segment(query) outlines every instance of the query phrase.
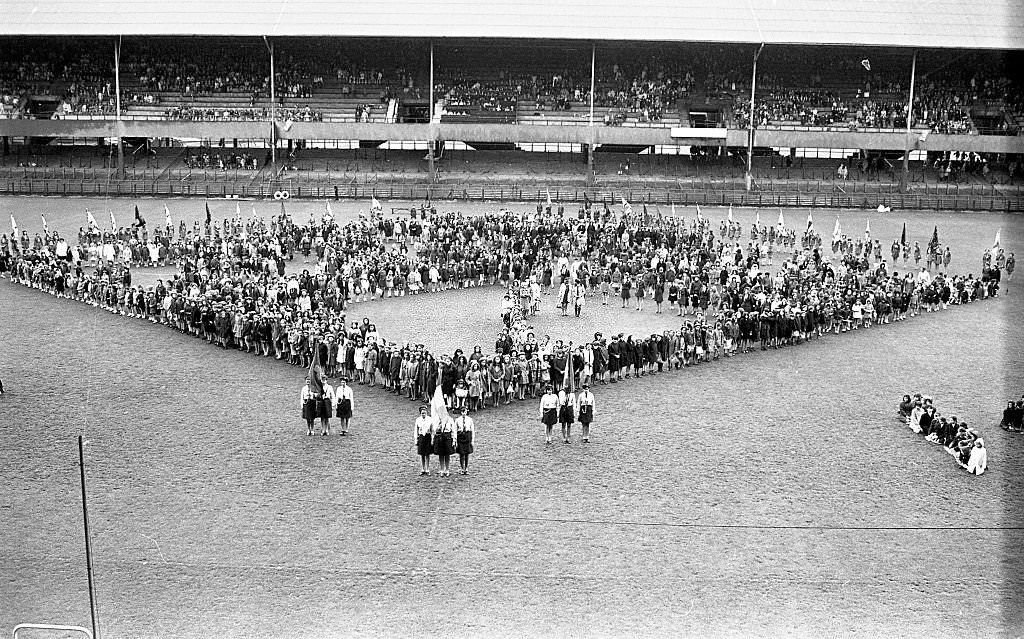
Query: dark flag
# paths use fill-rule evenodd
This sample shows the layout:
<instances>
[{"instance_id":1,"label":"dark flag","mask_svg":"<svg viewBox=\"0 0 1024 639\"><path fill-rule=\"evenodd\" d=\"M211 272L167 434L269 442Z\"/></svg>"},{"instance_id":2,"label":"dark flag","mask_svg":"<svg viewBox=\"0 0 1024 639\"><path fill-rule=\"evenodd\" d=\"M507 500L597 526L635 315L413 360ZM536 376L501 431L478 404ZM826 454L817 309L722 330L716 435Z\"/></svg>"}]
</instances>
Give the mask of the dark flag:
<instances>
[{"instance_id":1,"label":"dark flag","mask_svg":"<svg viewBox=\"0 0 1024 639\"><path fill-rule=\"evenodd\" d=\"M906 246L907 244L906 231L906 224L904 221L900 242L902 246Z\"/></svg>"},{"instance_id":2,"label":"dark flag","mask_svg":"<svg viewBox=\"0 0 1024 639\"><path fill-rule=\"evenodd\" d=\"M313 353L308 374L310 381L309 385L311 393L318 397L322 396L324 391L322 371L320 360L320 345L318 341L314 339L312 349Z\"/></svg>"},{"instance_id":3,"label":"dark flag","mask_svg":"<svg viewBox=\"0 0 1024 639\"><path fill-rule=\"evenodd\" d=\"M932 239L929 243L933 251L936 250L939 244L938 232L937 231L937 225L934 227Z\"/></svg>"},{"instance_id":4,"label":"dark flag","mask_svg":"<svg viewBox=\"0 0 1024 639\"><path fill-rule=\"evenodd\" d=\"M146 220L142 217L139 209L137 205L135 207L135 215L136 225L140 227L146 227Z\"/></svg>"},{"instance_id":5,"label":"dark flag","mask_svg":"<svg viewBox=\"0 0 1024 639\"><path fill-rule=\"evenodd\" d=\"M208 201L205 205L205 211L206 215L205 222L206 225L210 225L212 222L212 217L211 212L209 208Z\"/></svg>"}]
</instances>

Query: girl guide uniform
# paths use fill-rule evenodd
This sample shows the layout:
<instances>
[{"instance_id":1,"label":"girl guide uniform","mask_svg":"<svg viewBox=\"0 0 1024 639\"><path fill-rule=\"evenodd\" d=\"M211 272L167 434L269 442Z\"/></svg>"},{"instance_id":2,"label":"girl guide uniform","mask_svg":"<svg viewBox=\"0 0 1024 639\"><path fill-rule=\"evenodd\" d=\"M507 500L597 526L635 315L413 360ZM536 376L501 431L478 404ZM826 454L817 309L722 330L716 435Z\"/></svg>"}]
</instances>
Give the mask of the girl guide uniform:
<instances>
[{"instance_id":1,"label":"girl guide uniform","mask_svg":"<svg viewBox=\"0 0 1024 639\"><path fill-rule=\"evenodd\" d=\"M551 443L553 425L558 421L558 409L559 399L557 395L552 392L552 387L548 385L540 401L540 414L541 420L545 427L547 444Z\"/></svg>"},{"instance_id":2,"label":"girl guide uniform","mask_svg":"<svg viewBox=\"0 0 1024 639\"><path fill-rule=\"evenodd\" d=\"M594 396L589 389L589 384L584 384L576 399L577 407L577 418L581 425L583 430L582 442L589 443L590 425L593 422L595 402Z\"/></svg>"}]
</instances>

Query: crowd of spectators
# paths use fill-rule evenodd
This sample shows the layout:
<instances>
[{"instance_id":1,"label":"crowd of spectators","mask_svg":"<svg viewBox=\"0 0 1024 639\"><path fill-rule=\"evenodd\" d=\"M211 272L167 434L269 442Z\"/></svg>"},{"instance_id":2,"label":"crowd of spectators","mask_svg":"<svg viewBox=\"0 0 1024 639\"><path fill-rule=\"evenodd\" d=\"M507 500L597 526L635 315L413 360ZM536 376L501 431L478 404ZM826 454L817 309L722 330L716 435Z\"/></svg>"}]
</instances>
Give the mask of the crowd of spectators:
<instances>
[{"instance_id":1,"label":"crowd of spectators","mask_svg":"<svg viewBox=\"0 0 1024 639\"><path fill-rule=\"evenodd\" d=\"M184 159L185 166L192 169L242 170L254 171L259 168L259 161L250 153L214 152L209 149L201 149L196 152L188 151Z\"/></svg>"}]
</instances>

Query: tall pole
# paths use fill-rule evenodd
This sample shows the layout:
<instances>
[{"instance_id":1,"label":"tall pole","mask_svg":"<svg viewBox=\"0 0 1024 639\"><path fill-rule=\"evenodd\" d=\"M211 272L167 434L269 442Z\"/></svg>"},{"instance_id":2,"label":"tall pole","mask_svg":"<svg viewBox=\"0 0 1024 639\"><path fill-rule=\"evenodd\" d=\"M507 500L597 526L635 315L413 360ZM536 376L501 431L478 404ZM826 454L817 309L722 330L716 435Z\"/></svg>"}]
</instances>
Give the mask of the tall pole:
<instances>
[{"instance_id":1,"label":"tall pole","mask_svg":"<svg viewBox=\"0 0 1024 639\"><path fill-rule=\"evenodd\" d=\"M592 44L592 53L591 76L589 121L590 127L590 142L588 146L587 155L588 170L587 175L587 183L590 184L594 181L594 147L596 140L596 136L594 126L594 115L596 84L596 42Z\"/></svg>"},{"instance_id":2,"label":"tall pole","mask_svg":"<svg viewBox=\"0 0 1024 639\"><path fill-rule=\"evenodd\" d=\"M914 87L915 83L917 50L913 53L909 95L906 113L907 125L906 129L905 150L903 161L902 174L900 183L902 191L906 191L909 184L909 157L911 142L911 131L913 111Z\"/></svg>"},{"instance_id":3,"label":"tall pole","mask_svg":"<svg viewBox=\"0 0 1024 639\"><path fill-rule=\"evenodd\" d=\"M594 127L594 109L595 101L596 79L596 42L592 46L591 84L590 85L590 108L589 112L590 126Z\"/></svg>"},{"instance_id":4,"label":"tall pole","mask_svg":"<svg viewBox=\"0 0 1024 639\"><path fill-rule=\"evenodd\" d=\"M429 63L429 90L428 97L429 101L428 108L428 132L429 136L428 145L428 157L430 180L432 184L435 178L434 151L434 127L433 123L434 103L434 44L432 40L430 42Z\"/></svg>"},{"instance_id":5,"label":"tall pole","mask_svg":"<svg viewBox=\"0 0 1024 639\"><path fill-rule=\"evenodd\" d=\"M754 143L755 129L755 102L757 67L757 63L760 55L765 45L761 43L754 56L753 63L750 105L750 115L748 123L748 148L747 167L745 179L746 189L749 193L752 187L752 159Z\"/></svg>"},{"instance_id":6,"label":"tall pole","mask_svg":"<svg viewBox=\"0 0 1024 639\"><path fill-rule=\"evenodd\" d=\"M276 125L276 103L274 59L274 48L272 44L265 35L263 38L269 52L270 76L270 97L271 119L271 129L270 133L272 170L276 175L276 144L277 140Z\"/></svg>"},{"instance_id":7,"label":"tall pole","mask_svg":"<svg viewBox=\"0 0 1024 639\"><path fill-rule=\"evenodd\" d=\"M91 548L91 541L87 503L86 477L84 459L84 449L83 436L78 435L78 446L80 465L81 491L87 567L88 582L91 616L91 626L94 639L100 639L97 607L93 574L93 564Z\"/></svg>"},{"instance_id":8,"label":"tall pole","mask_svg":"<svg viewBox=\"0 0 1024 639\"><path fill-rule=\"evenodd\" d=\"M124 170L124 157L121 133L121 122L120 77L119 73L120 61L121 37L120 35L115 43L114 51L115 91L115 129L118 158L118 174L123 176Z\"/></svg>"}]
</instances>

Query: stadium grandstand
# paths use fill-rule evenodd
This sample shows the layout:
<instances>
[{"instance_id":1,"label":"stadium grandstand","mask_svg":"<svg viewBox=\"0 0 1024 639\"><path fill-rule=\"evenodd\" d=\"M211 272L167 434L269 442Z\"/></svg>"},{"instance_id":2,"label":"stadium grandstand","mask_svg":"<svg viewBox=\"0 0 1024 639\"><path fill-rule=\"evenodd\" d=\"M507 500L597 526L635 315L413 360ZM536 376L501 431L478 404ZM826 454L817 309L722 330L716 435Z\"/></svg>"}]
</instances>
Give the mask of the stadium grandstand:
<instances>
[{"instance_id":1,"label":"stadium grandstand","mask_svg":"<svg viewBox=\"0 0 1024 639\"><path fill-rule=\"evenodd\" d=\"M551 190L561 199L653 198L659 201L810 205L1020 209L1024 144L1024 6L1007 0L937 1L918 8L867 0L852 5L807 1L784 6L765 0L731 6L708 2L508 4L401 0L381 6L368 3L276 0L249 2L108 3L90 6L59 2L13 2L0 29L0 192L264 196L285 189L294 197L361 197L371 193L407 198L531 199Z\"/></svg>"}]
</instances>

